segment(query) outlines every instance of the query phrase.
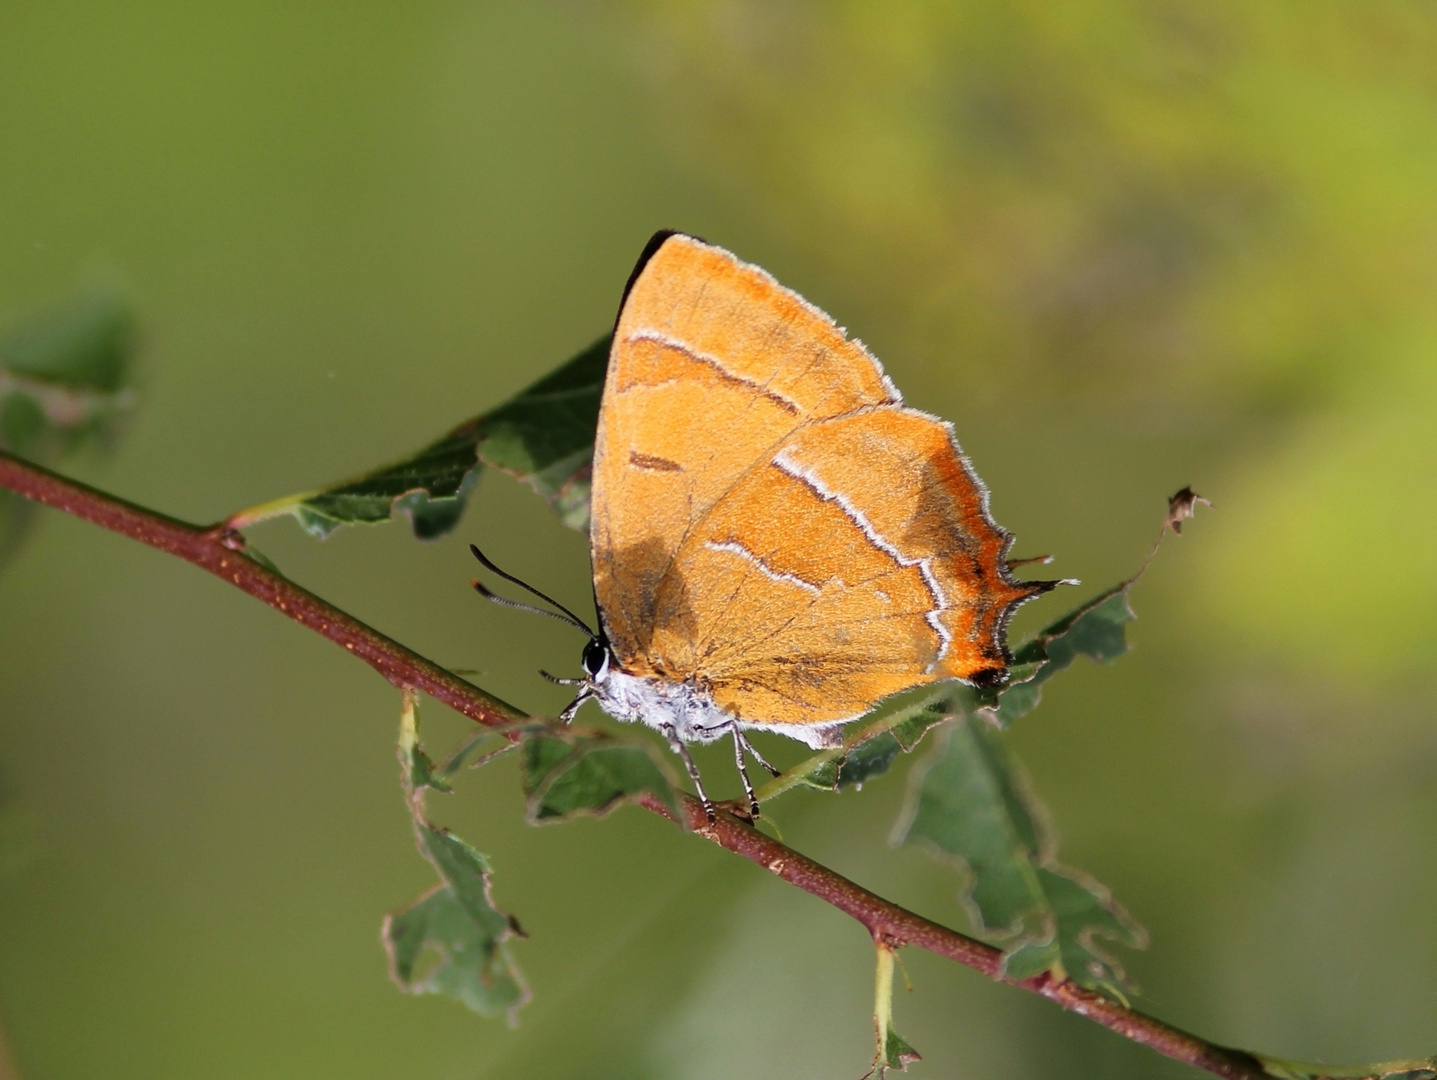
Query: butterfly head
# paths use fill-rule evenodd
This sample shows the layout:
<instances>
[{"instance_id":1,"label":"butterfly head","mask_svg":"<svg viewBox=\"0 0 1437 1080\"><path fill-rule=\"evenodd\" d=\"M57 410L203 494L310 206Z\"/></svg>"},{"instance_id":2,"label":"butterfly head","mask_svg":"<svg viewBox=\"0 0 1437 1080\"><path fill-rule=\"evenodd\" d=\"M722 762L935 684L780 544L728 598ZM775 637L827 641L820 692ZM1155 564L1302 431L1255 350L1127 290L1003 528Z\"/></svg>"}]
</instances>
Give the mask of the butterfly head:
<instances>
[{"instance_id":1,"label":"butterfly head","mask_svg":"<svg viewBox=\"0 0 1437 1080\"><path fill-rule=\"evenodd\" d=\"M581 659L587 682L593 685L600 685L607 680L613 659L612 651L608 645L601 637L594 636L584 648Z\"/></svg>"},{"instance_id":2,"label":"butterfly head","mask_svg":"<svg viewBox=\"0 0 1437 1080\"><path fill-rule=\"evenodd\" d=\"M471 552L484 567L507 581L517 585L551 606L553 610L515 601L497 595L478 580L471 581L471 586L485 598L501 605L556 619L585 633L590 638L581 655L584 677L575 679L560 678L541 671L541 675L557 684L579 686L583 688L578 697L560 714L560 720L567 724L583 701L598 693L600 687L608 680L613 659L612 651L602 632L596 632L585 622L565 606L527 583L497 567L477 546L470 544Z\"/></svg>"}]
</instances>

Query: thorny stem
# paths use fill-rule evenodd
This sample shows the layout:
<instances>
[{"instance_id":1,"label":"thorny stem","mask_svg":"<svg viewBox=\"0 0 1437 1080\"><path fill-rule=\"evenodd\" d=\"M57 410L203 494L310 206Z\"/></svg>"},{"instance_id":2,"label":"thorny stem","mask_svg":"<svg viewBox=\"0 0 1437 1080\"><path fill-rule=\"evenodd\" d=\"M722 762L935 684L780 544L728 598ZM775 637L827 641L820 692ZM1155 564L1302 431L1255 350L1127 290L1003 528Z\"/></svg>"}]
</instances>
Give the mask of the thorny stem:
<instances>
[{"instance_id":1,"label":"thorny stem","mask_svg":"<svg viewBox=\"0 0 1437 1080\"><path fill-rule=\"evenodd\" d=\"M524 713L364 624L245 554L246 539L228 524L200 528L119 499L0 451L0 487L182 558L223 579L350 651L403 691L422 691L482 725L502 729L527 718ZM893 904L730 815L721 812L711 826L698 799L684 795L678 805L692 831L741 856L856 919L875 938L896 947L908 944L955 961L994 979L1003 979L1001 951ZM1272 1076L1251 1053L1213 1044L1072 983L1046 974L1012 983L1168 1057L1232 1080L1263 1080ZM673 815L658 798L645 794L640 805L666 818Z\"/></svg>"}]
</instances>

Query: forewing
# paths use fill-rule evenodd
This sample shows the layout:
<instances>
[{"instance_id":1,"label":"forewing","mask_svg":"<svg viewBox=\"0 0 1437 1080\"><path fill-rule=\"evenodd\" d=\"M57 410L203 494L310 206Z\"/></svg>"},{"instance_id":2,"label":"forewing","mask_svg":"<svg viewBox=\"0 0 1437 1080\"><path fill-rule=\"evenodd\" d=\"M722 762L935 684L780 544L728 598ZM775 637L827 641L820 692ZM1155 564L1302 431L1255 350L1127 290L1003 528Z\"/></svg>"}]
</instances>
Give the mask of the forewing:
<instances>
[{"instance_id":1,"label":"forewing","mask_svg":"<svg viewBox=\"0 0 1437 1080\"><path fill-rule=\"evenodd\" d=\"M755 462L763 460L800 425L898 399L875 360L820 311L761 271L718 248L677 233L663 241L637 273L621 309L610 358L595 445L591 535L596 594L610 643L623 668L640 673L650 665L656 594L688 532Z\"/></svg>"},{"instance_id":2,"label":"forewing","mask_svg":"<svg viewBox=\"0 0 1437 1080\"><path fill-rule=\"evenodd\" d=\"M658 592L652 653L677 677L699 676L709 681L715 701L749 723L822 723L855 717L898 690L945 677L986 683L1001 678L1009 659L1003 635L1012 609L1050 584L1013 582L1005 560L1010 538L988 516L985 493L965 463L946 424L918 411L887 405L805 425L791 433L726 493L685 541Z\"/></svg>"}]
</instances>

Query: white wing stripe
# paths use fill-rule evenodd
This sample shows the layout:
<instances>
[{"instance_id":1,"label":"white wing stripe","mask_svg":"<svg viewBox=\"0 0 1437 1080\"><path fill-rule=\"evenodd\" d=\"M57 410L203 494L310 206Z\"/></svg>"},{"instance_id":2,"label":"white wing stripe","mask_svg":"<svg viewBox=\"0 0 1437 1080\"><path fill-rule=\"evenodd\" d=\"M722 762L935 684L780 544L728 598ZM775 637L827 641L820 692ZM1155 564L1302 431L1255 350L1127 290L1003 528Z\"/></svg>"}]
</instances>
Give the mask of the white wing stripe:
<instances>
[{"instance_id":1,"label":"white wing stripe","mask_svg":"<svg viewBox=\"0 0 1437 1080\"><path fill-rule=\"evenodd\" d=\"M947 609L946 598L933 572L929 558L912 559L904 556L900 550L878 532L864 514L844 495L827 487L814 473L788 456L790 448L786 447L771 460L773 465L808 486L823 500L836 504L862 531L873 546L887 554L903 567L917 567L936 605L925 615L926 620L938 635L941 643L933 665L928 666L930 671L946 653L952 641L952 634L943 623L939 614Z\"/></svg>"},{"instance_id":2,"label":"white wing stripe","mask_svg":"<svg viewBox=\"0 0 1437 1080\"><path fill-rule=\"evenodd\" d=\"M773 580L792 584L816 594L821 592L820 586L794 575L775 570L762 561L760 557L736 541L714 542L710 541L703 544L706 549L732 553L739 556L756 567L765 575Z\"/></svg>"},{"instance_id":3,"label":"white wing stripe","mask_svg":"<svg viewBox=\"0 0 1437 1080\"><path fill-rule=\"evenodd\" d=\"M626 338L628 342L650 341L681 352L690 358L713 368L726 378L750 387L781 405L789 411L798 414L804 411L797 401L766 384L732 371L718 357L702 352L685 342L652 328L640 327L628 333Z\"/></svg>"}]
</instances>

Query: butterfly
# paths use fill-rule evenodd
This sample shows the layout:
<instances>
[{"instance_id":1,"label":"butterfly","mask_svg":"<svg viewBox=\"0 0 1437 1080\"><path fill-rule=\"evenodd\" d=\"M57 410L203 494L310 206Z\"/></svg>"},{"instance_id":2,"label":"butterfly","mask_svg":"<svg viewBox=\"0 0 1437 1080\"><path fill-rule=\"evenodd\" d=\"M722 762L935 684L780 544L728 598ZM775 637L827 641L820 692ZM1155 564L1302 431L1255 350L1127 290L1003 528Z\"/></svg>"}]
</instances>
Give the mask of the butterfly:
<instances>
[{"instance_id":1,"label":"butterfly","mask_svg":"<svg viewBox=\"0 0 1437 1080\"><path fill-rule=\"evenodd\" d=\"M685 763L712 818L712 810L685 745L730 737L753 815L759 813L743 754L772 769L746 739L746 731L773 731L818 748L841 745L843 727L895 693L943 679L994 687L1007 679L1006 624L1016 607L1059 583L1015 581L1006 557L1013 538L991 519L987 494L943 420L907 406L875 357L818 308L727 251L689 235L664 231L648 243L625 289L611 346L593 457L590 537L598 632L561 607L591 638L582 659L579 695L560 716L566 723L591 698L613 717L657 728Z\"/></svg>"}]
</instances>

